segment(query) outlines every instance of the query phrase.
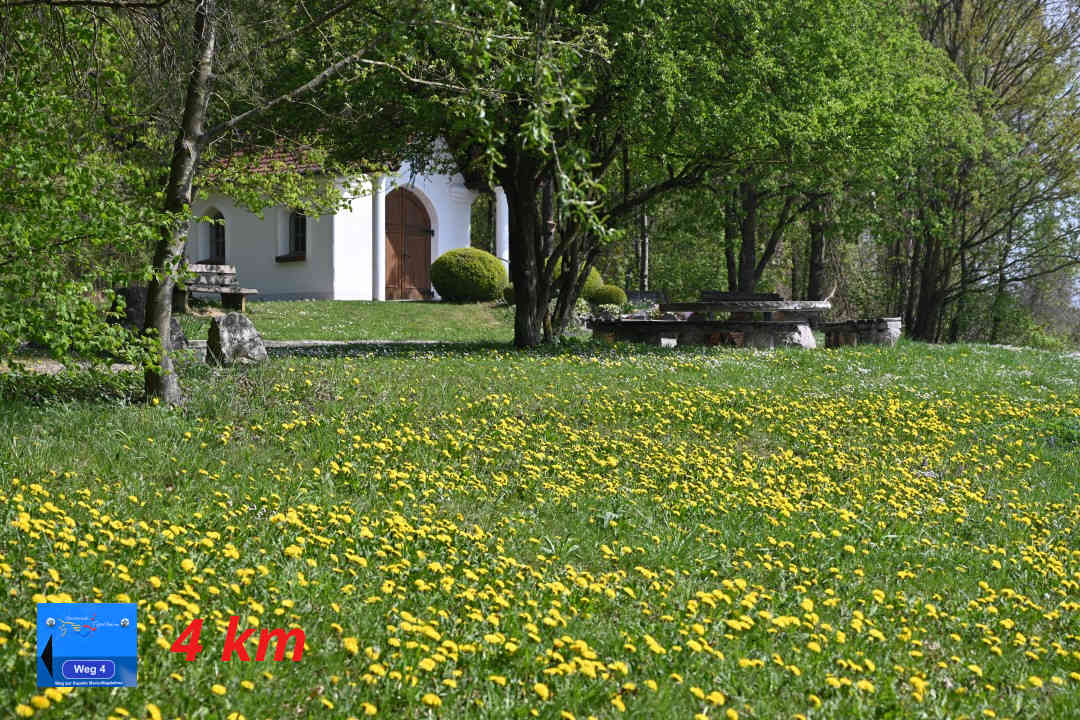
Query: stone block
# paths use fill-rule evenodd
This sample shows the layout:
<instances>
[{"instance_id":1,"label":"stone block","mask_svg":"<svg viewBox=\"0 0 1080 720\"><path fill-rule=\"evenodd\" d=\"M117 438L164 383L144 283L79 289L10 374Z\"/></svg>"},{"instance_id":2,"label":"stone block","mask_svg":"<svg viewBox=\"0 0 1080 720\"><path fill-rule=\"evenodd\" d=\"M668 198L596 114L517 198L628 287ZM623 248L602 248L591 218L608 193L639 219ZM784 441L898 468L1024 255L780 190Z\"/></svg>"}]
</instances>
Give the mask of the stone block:
<instances>
[{"instance_id":1,"label":"stone block","mask_svg":"<svg viewBox=\"0 0 1080 720\"><path fill-rule=\"evenodd\" d=\"M207 340L206 362L213 365L228 366L236 364L252 364L267 360L267 354L264 343L249 318L239 312L232 312L222 316L214 318L210 327Z\"/></svg>"}]
</instances>

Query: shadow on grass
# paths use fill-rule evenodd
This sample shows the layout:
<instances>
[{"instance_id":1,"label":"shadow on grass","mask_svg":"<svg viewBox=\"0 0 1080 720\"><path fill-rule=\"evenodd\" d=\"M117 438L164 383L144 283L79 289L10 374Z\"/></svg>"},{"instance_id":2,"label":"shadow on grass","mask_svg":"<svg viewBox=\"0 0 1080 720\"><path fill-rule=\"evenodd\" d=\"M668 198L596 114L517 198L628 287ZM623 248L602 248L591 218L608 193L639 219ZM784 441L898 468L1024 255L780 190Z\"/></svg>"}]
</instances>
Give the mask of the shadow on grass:
<instances>
[{"instance_id":1,"label":"shadow on grass","mask_svg":"<svg viewBox=\"0 0 1080 720\"><path fill-rule=\"evenodd\" d=\"M56 402L139 402L145 398L143 376L140 371L126 370L117 372L88 369L69 369L58 373L12 372L0 373L0 402L40 405Z\"/></svg>"}]
</instances>

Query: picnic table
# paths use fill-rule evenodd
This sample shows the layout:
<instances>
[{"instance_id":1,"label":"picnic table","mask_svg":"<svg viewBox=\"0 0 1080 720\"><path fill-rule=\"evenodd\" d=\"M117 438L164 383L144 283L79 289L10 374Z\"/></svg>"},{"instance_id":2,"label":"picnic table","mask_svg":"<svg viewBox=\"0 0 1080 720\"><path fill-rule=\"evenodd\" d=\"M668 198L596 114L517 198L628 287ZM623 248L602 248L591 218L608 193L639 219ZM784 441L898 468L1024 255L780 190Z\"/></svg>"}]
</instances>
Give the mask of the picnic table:
<instances>
[{"instance_id":1,"label":"picnic table","mask_svg":"<svg viewBox=\"0 0 1080 720\"><path fill-rule=\"evenodd\" d=\"M731 299L727 300L708 300L693 302L663 303L659 309L664 312L727 313L750 313L755 312L772 313L781 312L793 315L815 315L830 310L832 304L828 301Z\"/></svg>"},{"instance_id":2,"label":"picnic table","mask_svg":"<svg viewBox=\"0 0 1080 720\"><path fill-rule=\"evenodd\" d=\"M809 325L810 319L832 308L829 301L786 300L775 294L745 294L704 291L699 302L660 303L659 310L664 313L690 313L689 317L678 319L623 319L596 323L593 334L615 340L629 340L663 345L692 344L748 346L767 348L782 346L817 347ZM714 316L722 314L730 315L722 319Z\"/></svg>"}]
</instances>

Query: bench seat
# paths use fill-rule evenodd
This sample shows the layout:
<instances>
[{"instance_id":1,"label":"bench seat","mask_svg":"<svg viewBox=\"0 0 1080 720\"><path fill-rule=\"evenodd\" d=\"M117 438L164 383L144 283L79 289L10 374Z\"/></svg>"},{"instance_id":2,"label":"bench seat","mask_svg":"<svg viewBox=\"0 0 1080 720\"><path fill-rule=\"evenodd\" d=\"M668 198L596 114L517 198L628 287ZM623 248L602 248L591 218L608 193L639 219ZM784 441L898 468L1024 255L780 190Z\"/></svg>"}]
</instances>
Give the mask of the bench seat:
<instances>
[{"instance_id":1,"label":"bench seat","mask_svg":"<svg viewBox=\"0 0 1080 720\"><path fill-rule=\"evenodd\" d=\"M223 307L241 312L246 312L246 296L259 294L258 289L244 288L234 285L220 285L198 284L188 284L184 289L175 286L173 296L173 312L190 313L188 302L190 293L220 294Z\"/></svg>"}]
</instances>

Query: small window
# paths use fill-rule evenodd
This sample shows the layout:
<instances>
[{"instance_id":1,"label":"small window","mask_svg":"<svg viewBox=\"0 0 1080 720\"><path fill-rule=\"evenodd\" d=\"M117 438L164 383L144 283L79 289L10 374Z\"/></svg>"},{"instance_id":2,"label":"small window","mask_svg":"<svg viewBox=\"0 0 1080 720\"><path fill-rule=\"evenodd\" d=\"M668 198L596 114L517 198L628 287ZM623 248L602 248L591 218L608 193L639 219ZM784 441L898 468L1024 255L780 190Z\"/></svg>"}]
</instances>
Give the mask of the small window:
<instances>
[{"instance_id":1,"label":"small window","mask_svg":"<svg viewBox=\"0 0 1080 720\"><path fill-rule=\"evenodd\" d=\"M286 253L275 257L277 263L303 262L306 258L307 240L307 217L302 211L294 210L288 214L288 244Z\"/></svg>"},{"instance_id":2,"label":"small window","mask_svg":"<svg viewBox=\"0 0 1080 720\"><path fill-rule=\"evenodd\" d=\"M306 215L300 211L293 211L290 216L289 250L289 254L296 256L303 256L306 254L307 220Z\"/></svg>"},{"instance_id":3,"label":"small window","mask_svg":"<svg viewBox=\"0 0 1080 720\"><path fill-rule=\"evenodd\" d=\"M223 216L218 211L211 216L212 220L208 228L209 242L209 261L213 264L224 264L226 255L225 229Z\"/></svg>"}]
</instances>

